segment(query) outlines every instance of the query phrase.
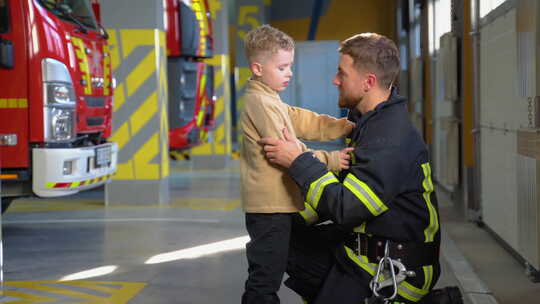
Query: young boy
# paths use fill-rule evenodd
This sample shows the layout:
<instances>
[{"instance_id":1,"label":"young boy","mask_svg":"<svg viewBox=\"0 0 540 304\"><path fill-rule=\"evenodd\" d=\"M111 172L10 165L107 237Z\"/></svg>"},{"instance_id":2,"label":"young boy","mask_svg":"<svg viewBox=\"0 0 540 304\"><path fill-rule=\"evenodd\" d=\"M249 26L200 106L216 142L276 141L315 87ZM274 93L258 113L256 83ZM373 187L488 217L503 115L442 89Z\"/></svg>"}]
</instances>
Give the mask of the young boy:
<instances>
[{"instance_id":1,"label":"young boy","mask_svg":"<svg viewBox=\"0 0 540 304\"><path fill-rule=\"evenodd\" d=\"M292 76L291 72L294 56L294 42L288 35L268 25L264 25L249 32L245 39L245 50L252 76L247 85L245 95L245 104L241 119L243 138L241 149L241 178L243 207L246 214L246 226L251 240L245 248L249 266L242 303L249 304L279 303L278 293L287 263L292 216L305 208L299 189L290 177L280 168L271 164L265 159L263 147L256 142L265 137L284 139L283 130L287 129L290 134L306 140L332 140L348 134L354 126L346 118L338 119L299 108L289 106L281 101L278 92L285 90ZM333 171L348 168L348 156L346 150L330 152L322 151L314 151L315 155ZM303 143L297 142L303 150L308 150Z\"/></svg>"}]
</instances>

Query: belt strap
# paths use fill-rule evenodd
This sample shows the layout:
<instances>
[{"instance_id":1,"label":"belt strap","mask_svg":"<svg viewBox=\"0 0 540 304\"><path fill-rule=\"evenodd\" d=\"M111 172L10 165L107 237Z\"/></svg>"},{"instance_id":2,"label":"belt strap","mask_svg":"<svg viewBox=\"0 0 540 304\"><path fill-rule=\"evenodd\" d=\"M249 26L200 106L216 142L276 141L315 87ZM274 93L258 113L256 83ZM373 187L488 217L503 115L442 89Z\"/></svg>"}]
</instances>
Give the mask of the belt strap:
<instances>
[{"instance_id":1,"label":"belt strap","mask_svg":"<svg viewBox=\"0 0 540 304\"><path fill-rule=\"evenodd\" d=\"M432 242L427 243L413 242L404 242L394 241L378 237L371 237L363 233L353 233L351 237L346 240L345 245L355 251L357 255L367 256L369 263L378 263L383 256L386 242L389 241L389 257L402 263L409 269L418 268L422 266L433 265L439 263L439 244Z\"/></svg>"}]
</instances>

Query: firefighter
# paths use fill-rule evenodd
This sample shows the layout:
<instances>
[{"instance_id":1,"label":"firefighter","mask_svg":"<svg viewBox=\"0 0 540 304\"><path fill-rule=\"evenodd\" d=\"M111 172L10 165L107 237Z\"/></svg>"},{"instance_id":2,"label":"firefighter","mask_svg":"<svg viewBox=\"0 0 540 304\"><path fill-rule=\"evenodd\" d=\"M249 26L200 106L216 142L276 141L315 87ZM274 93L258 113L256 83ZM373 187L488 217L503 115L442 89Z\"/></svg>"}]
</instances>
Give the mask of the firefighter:
<instances>
[{"instance_id":1,"label":"firefighter","mask_svg":"<svg viewBox=\"0 0 540 304\"><path fill-rule=\"evenodd\" d=\"M267 138L261 140L268 161L286 167L305 197L305 210L300 213L292 232L288 270L289 277L285 284L299 294L310 304L361 303L372 298L374 285L370 283L377 272L380 260L386 257L407 267L408 275L397 287L396 294L388 303L417 303L430 292L440 276L439 252L440 238L438 207L431 177L431 170L427 148L420 135L410 121L405 98L398 96L392 85L399 72L399 54L394 42L384 36L372 33L354 35L341 43L339 67L333 82L339 89L339 106L350 109L349 119L357 124L347 139L349 147L354 147L351 157L350 169L342 171L338 177L331 172L309 152L301 153L294 138L284 129L285 141ZM384 299L388 299L393 291L390 286L376 292Z\"/></svg>"}]
</instances>

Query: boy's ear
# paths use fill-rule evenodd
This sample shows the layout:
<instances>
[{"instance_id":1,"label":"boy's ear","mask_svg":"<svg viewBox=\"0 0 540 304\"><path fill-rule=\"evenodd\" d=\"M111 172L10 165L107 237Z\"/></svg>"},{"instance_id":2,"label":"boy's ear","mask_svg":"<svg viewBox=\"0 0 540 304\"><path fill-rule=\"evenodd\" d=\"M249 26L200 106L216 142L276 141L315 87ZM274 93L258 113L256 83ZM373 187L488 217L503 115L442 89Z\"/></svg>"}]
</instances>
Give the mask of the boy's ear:
<instances>
[{"instance_id":1,"label":"boy's ear","mask_svg":"<svg viewBox=\"0 0 540 304\"><path fill-rule=\"evenodd\" d=\"M262 65L260 63L256 62L252 62L251 64L250 62L250 69L253 74L258 77L261 77L262 75Z\"/></svg>"}]
</instances>

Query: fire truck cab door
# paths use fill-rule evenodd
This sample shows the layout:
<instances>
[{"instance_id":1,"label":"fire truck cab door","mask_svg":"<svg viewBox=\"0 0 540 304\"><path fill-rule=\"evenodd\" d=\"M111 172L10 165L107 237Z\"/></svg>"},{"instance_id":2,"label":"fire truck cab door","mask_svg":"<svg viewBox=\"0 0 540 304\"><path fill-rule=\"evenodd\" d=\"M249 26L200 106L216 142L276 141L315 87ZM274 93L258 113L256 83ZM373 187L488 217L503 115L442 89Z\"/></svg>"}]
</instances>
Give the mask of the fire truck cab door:
<instances>
[{"instance_id":1,"label":"fire truck cab door","mask_svg":"<svg viewBox=\"0 0 540 304\"><path fill-rule=\"evenodd\" d=\"M23 13L25 1L13 0L0 0L0 125L0 134L4 142L0 147L0 167L5 168L25 168L29 166L29 154L28 133L29 124L28 75L28 54L27 50L28 36L24 31L26 19ZM5 142L7 137L10 143Z\"/></svg>"}]
</instances>

